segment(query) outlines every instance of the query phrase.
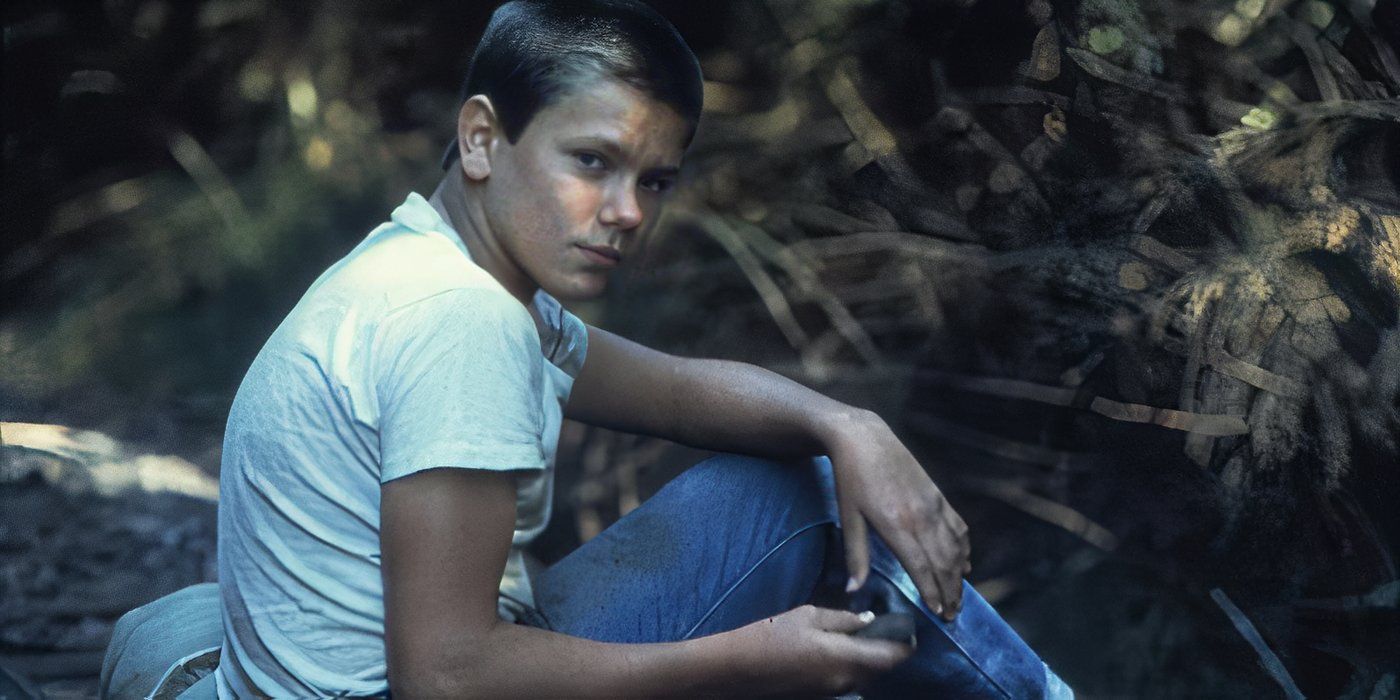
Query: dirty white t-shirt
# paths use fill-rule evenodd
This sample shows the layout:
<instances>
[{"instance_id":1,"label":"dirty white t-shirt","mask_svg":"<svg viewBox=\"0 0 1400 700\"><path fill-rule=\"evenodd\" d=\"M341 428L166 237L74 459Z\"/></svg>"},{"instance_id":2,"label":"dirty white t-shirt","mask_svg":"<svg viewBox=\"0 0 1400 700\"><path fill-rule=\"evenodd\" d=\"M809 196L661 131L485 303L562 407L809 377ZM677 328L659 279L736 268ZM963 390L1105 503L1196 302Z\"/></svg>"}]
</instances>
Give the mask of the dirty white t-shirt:
<instances>
[{"instance_id":1,"label":"dirty white t-shirt","mask_svg":"<svg viewBox=\"0 0 1400 700\"><path fill-rule=\"evenodd\" d=\"M387 690L379 529L380 484L436 466L520 471L514 546L502 582L502 615L509 619L518 603L533 603L519 549L543 530L549 518L555 454L563 408L586 353L586 326L541 290L532 301L542 323L471 259L463 241L424 198L414 193L349 254L318 278L260 351L241 384L230 413L223 447L218 535L218 558L225 636L217 678L220 697L251 697L247 682L275 697L385 694Z\"/></svg>"}]
</instances>

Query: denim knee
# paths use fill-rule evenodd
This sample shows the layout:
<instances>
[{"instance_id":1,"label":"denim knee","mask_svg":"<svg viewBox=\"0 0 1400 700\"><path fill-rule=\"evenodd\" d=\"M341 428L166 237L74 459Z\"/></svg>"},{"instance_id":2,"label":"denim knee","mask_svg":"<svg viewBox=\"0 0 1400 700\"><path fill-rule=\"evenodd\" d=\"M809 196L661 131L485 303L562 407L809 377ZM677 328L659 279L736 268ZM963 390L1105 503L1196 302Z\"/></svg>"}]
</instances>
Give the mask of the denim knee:
<instances>
[{"instance_id":1,"label":"denim knee","mask_svg":"<svg viewBox=\"0 0 1400 700\"><path fill-rule=\"evenodd\" d=\"M721 453L698 463L679 476L659 492L654 498L678 498L692 503L701 502L713 503L720 509L732 507L744 513L753 513L756 507L764 512L787 513L805 522L823 520L836 521L834 486L830 460L824 456L779 460L729 453Z\"/></svg>"},{"instance_id":2,"label":"denim knee","mask_svg":"<svg viewBox=\"0 0 1400 700\"><path fill-rule=\"evenodd\" d=\"M814 460L771 460L735 454L721 454L695 464L610 527L541 574L535 582L535 599L554 630L605 641L674 641L690 634L714 632L795 607L809 596L820 571L833 522L822 506L821 486Z\"/></svg>"}]
</instances>

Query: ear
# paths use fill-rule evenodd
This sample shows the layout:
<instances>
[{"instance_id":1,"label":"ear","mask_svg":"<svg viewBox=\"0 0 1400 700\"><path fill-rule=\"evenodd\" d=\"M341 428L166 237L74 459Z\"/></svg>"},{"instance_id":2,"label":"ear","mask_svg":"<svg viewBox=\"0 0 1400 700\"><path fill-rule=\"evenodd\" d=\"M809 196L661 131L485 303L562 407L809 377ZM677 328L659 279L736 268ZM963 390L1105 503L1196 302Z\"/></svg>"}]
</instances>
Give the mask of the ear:
<instances>
[{"instance_id":1,"label":"ear","mask_svg":"<svg viewBox=\"0 0 1400 700\"><path fill-rule=\"evenodd\" d=\"M479 94L473 96L462 105L458 118L457 137L461 167L469 180L481 181L487 178L491 171L491 160L495 150L498 138L503 136L494 108L487 96Z\"/></svg>"}]
</instances>

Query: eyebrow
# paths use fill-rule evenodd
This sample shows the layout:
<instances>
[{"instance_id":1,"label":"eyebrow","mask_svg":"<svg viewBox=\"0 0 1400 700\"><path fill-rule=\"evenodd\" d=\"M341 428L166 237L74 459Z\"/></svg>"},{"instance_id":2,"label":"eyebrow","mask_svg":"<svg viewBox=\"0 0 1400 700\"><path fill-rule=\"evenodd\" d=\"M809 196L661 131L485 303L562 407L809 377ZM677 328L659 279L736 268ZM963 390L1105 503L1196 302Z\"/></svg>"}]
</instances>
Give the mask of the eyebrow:
<instances>
[{"instance_id":1,"label":"eyebrow","mask_svg":"<svg viewBox=\"0 0 1400 700\"><path fill-rule=\"evenodd\" d=\"M595 148L616 159L623 160L624 150L618 141L611 137L600 135L588 135L564 139L564 145L571 147L585 146ZM651 177L664 176L675 177L679 172L679 166L673 165L664 165L648 169L644 172Z\"/></svg>"}]
</instances>

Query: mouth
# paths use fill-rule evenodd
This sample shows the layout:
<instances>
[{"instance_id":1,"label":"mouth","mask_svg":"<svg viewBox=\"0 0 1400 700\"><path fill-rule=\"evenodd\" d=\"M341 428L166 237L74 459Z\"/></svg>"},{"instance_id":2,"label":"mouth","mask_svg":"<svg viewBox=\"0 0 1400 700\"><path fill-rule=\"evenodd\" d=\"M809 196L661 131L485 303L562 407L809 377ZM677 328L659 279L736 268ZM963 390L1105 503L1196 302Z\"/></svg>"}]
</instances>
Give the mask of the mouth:
<instances>
[{"instance_id":1,"label":"mouth","mask_svg":"<svg viewBox=\"0 0 1400 700\"><path fill-rule=\"evenodd\" d=\"M591 246L579 245L578 247L582 250L585 257L598 264L609 266L614 266L620 263L621 259L621 254L617 249L605 246Z\"/></svg>"}]
</instances>

